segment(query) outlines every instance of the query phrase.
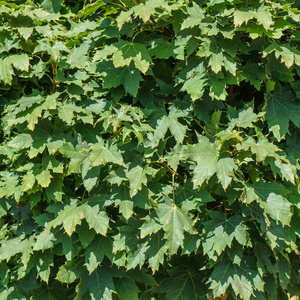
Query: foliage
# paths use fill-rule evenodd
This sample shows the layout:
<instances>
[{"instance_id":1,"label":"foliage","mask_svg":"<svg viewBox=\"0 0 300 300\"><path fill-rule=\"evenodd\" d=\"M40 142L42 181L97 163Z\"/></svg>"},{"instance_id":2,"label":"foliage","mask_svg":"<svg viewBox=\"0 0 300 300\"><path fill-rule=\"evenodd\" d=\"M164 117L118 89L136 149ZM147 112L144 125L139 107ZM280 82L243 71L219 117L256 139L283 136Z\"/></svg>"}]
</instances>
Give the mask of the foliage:
<instances>
[{"instance_id":1,"label":"foliage","mask_svg":"<svg viewBox=\"0 0 300 300\"><path fill-rule=\"evenodd\" d=\"M300 124L300 94L299 1L242 0L178 0L93 0L89 1L49 0L0 1L0 101L1 105L0 188L0 299L204 299L226 295L231 299L287 299L287 294L296 295L299 290L299 272L300 196L299 192Z\"/></svg>"}]
</instances>

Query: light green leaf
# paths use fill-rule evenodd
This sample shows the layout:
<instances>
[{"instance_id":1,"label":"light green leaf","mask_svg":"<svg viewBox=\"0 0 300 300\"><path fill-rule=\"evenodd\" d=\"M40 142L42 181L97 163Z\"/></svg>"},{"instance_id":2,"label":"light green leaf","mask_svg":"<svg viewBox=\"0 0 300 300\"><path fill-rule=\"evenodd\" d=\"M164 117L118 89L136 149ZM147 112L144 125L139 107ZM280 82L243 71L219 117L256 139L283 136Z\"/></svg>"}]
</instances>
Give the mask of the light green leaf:
<instances>
[{"instance_id":1,"label":"light green leaf","mask_svg":"<svg viewBox=\"0 0 300 300\"><path fill-rule=\"evenodd\" d=\"M92 207L86 204L79 206L81 213L86 220L90 227L94 229L98 234L105 235L109 226L109 219L105 212L103 211L99 211L99 206L97 205Z\"/></svg>"},{"instance_id":2,"label":"light green leaf","mask_svg":"<svg viewBox=\"0 0 300 300\"><path fill-rule=\"evenodd\" d=\"M257 142L251 137L248 137L245 141L240 144L237 145L237 150L248 150L250 147L252 154L256 154L257 160L258 161L264 161L267 156L278 158L279 158L279 156L276 152L280 151L280 150L277 146L272 143L271 144L265 136L260 136Z\"/></svg>"},{"instance_id":3,"label":"light green leaf","mask_svg":"<svg viewBox=\"0 0 300 300\"><path fill-rule=\"evenodd\" d=\"M67 61L70 65L70 68L83 68L86 66L89 59L87 55L90 46L90 42L85 41L78 47L73 47L67 59Z\"/></svg>"},{"instance_id":4,"label":"light green leaf","mask_svg":"<svg viewBox=\"0 0 300 300\"><path fill-rule=\"evenodd\" d=\"M32 189L32 188L34 184L36 179L32 171L29 172L28 172L23 176L22 185L22 190L23 192L28 190Z\"/></svg>"},{"instance_id":5,"label":"light green leaf","mask_svg":"<svg viewBox=\"0 0 300 300\"><path fill-rule=\"evenodd\" d=\"M89 193L97 183L99 179L100 173L101 166L100 168L99 166L97 167L90 168L84 178L83 182L84 186L87 190Z\"/></svg>"},{"instance_id":6,"label":"light green leaf","mask_svg":"<svg viewBox=\"0 0 300 300\"><path fill-rule=\"evenodd\" d=\"M78 258L71 261L67 261L65 265L60 266L56 277L57 280L63 283L67 283L68 284L73 282L80 277L83 271L83 266L84 258Z\"/></svg>"},{"instance_id":7,"label":"light green leaf","mask_svg":"<svg viewBox=\"0 0 300 300\"><path fill-rule=\"evenodd\" d=\"M165 9L168 10L169 10L169 8L168 3L164 0L147 0L145 4L141 3L133 8L134 11L136 16L138 16L142 18L143 22L148 22L151 16L151 15L155 13L156 9L160 7Z\"/></svg>"},{"instance_id":8,"label":"light green leaf","mask_svg":"<svg viewBox=\"0 0 300 300\"><path fill-rule=\"evenodd\" d=\"M60 225L63 225L64 229L70 237L75 230L76 226L81 224L81 220L84 218L82 206L79 206L79 207L75 204L72 205L66 205L63 210L59 212L57 217L55 219L48 223L46 227L46 231L49 231L52 227L56 227Z\"/></svg>"},{"instance_id":9,"label":"light green leaf","mask_svg":"<svg viewBox=\"0 0 300 300\"><path fill-rule=\"evenodd\" d=\"M29 37L30 37L32 33L34 28L32 27L21 27L17 28L18 31L23 38L27 41Z\"/></svg>"},{"instance_id":10,"label":"light green leaf","mask_svg":"<svg viewBox=\"0 0 300 300\"><path fill-rule=\"evenodd\" d=\"M123 158L121 153L117 146L108 142L107 141L106 146L101 138L98 138L98 143L92 144L90 145L91 153L90 158L90 162L91 166L96 167L94 166L104 165L108 163L114 163L120 165L124 165Z\"/></svg>"},{"instance_id":11,"label":"light green leaf","mask_svg":"<svg viewBox=\"0 0 300 300\"><path fill-rule=\"evenodd\" d=\"M222 52L218 52L220 53L211 53L210 60L209 59L209 64L213 72L217 73L222 70L222 67L224 63L224 58Z\"/></svg>"},{"instance_id":12,"label":"light green leaf","mask_svg":"<svg viewBox=\"0 0 300 300\"><path fill-rule=\"evenodd\" d=\"M123 11L118 15L116 19L119 30L123 27L124 23L129 21L131 18L132 13L133 15L133 10L131 7L131 9L124 11Z\"/></svg>"},{"instance_id":13,"label":"light green leaf","mask_svg":"<svg viewBox=\"0 0 300 300\"><path fill-rule=\"evenodd\" d=\"M184 83L181 89L183 91L185 91L191 96L192 100L200 99L202 96L204 92L204 88L206 85L206 77L205 79L206 70L203 63L199 63L199 64L186 73L185 79L184 77L183 83Z\"/></svg>"},{"instance_id":14,"label":"light green leaf","mask_svg":"<svg viewBox=\"0 0 300 300\"><path fill-rule=\"evenodd\" d=\"M78 173L82 175L82 179L83 178L86 176L89 169L90 161L89 156L89 152L87 151L83 151L79 152L74 152L71 157L69 167L70 172L74 173Z\"/></svg>"},{"instance_id":15,"label":"light green leaf","mask_svg":"<svg viewBox=\"0 0 300 300\"><path fill-rule=\"evenodd\" d=\"M41 232L40 234L36 236L36 241L33 248L34 251L50 249L54 246L54 243L56 240L53 233L51 232Z\"/></svg>"},{"instance_id":16,"label":"light green leaf","mask_svg":"<svg viewBox=\"0 0 300 300\"><path fill-rule=\"evenodd\" d=\"M150 246L149 247L148 242L146 242L137 245L137 249L133 251L130 252L127 257L127 262L126 266L128 270L136 268L139 264L140 268L141 268L145 262L146 258L146 256L145 254L147 250Z\"/></svg>"},{"instance_id":17,"label":"light green leaf","mask_svg":"<svg viewBox=\"0 0 300 300\"><path fill-rule=\"evenodd\" d=\"M232 158L221 158L223 159L219 159L216 165L216 170L217 176L222 185L224 189L225 190L231 182L234 175L233 171L238 169L238 167Z\"/></svg>"},{"instance_id":18,"label":"light green leaf","mask_svg":"<svg viewBox=\"0 0 300 300\"><path fill-rule=\"evenodd\" d=\"M9 63L13 65L13 67L19 70L26 71L30 70L29 69L29 59L28 55L24 53L19 53L21 54L16 54L8 56L6 59Z\"/></svg>"},{"instance_id":19,"label":"light green leaf","mask_svg":"<svg viewBox=\"0 0 300 300\"><path fill-rule=\"evenodd\" d=\"M202 185L204 181L209 179L216 171L216 166L218 159L218 155L216 147L213 143L212 145L207 138L203 136L201 136L198 143L193 145L187 146L183 151L183 155L189 159L197 162L197 164L194 168L194 173L193 180L194 186Z\"/></svg>"},{"instance_id":20,"label":"light green leaf","mask_svg":"<svg viewBox=\"0 0 300 300\"><path fill-rule=\"evenodd\" d=\"M156 125L154 136L154 140L158 141L164 138L167 131L169 129L176 140L177 142L182 143L184 139L187 127L187 126L181 124L178 120L178 118L184 116L180 114L180 112L175 107L171 107L169 116L163 116L157 123L157 127Z\"/></svg>"},{"instance_id":21,"label":"light green leaf","mask_svg":"<svg viewBox=\"0 0 300 300\"><path fill-rule=\"evenodd\" d=\"M132 197L137 194L138 190L141 190L144 183L145 187L147 183L147 179L145 170L140 166L136 166L128 171L126 175L126 176L129 180L130 186L130 196Z\"/></svg>"},{"instance_id":22,"label":"light green leaf","mask_svg":"<svg viewBox=\"0 0 300 300\"><path fill-rule=\"evenodd\" d=\"M52 176L49 171L49 170L45 169L47 170L44 170L38 174L36 175L36 179L39 185L40 185L45 188L48 187L51 181Z\"/></svg>"},{"instance_id":23,"label":"light green leaf","mask_svg":"<svg viewBox=\"0 0 300 300\"><path fill-rule=\"evenodd\" d=\"M193 221L190 215L182 210L174 204L168 201L157 206L156 213L159 219L158 219L162 226L165 233L164 237L167 241L166 242L166 246L168 247L170 254L175 254L180 246L183 247L184 237L184 232L188 232L192 234L196 232L193 227Z\"/></svg>"},{"instance_id":24,"label":"light green leaf","mask_svg":"<svg viewBox=\"0 0 300 300\"><path fill-rule=\"evenodd\" d=\"M184 20L182 24L181 29L190 28L192 27L201 25L201 23L204 17L204 10L200 8L200 6L194 3L192 7L187 7L187 12L188 16L187 19Z\"/></svg>"},{"instance_id":25,"label":"light green leaf","mask_svg":"<svg viewBox=\"0 0 300 300\"><path fill-rule=\"evenodd\" d=\"M120 200L116 200L115 202L116 206L119 206L119 210L120 212L124 217L127 220L132 216L133 212L133 201L129 200L125 200L124 199Z\"/></svg>"},{"instance_id":26,"label":"light green leaf","mask_svg":"<svg viewBox=\"0 0 300 300\"><path fill-rule=\"evenodd\" d=\"M289 225L291 220L292 214L290 209L291 203L288 202L283 196L275 194L276 193L270 193L266 201L260 204L265 208L266 213L270 215L274 220L279 221L285 226L285 225Z\"/></svg>"},{"instance_id":27,"label":"light green leaf","mask_svg":"<svg viewBox=\"0 0 300 300\"><path fill-rule=\"evenodd\" d=\"M264 5L260 7L259 8L256 13L256 16L255 16L259 24L262 24L266 31L268 31L271 25L275 24L274 23L272 19L272 16L267 6Z\"/></svg>"},{"instance_id":28,"label":"light green leaf","mask_svg":"<svg viewBox=\"0 0 300 300\"><path fill-rule=\"evenodd\" d=\"M260 117L262 117L265 113L263 112L256 114L253 112L253 108L251 107L247 108L249 109L245 109L240 112L238 118L231 119L230 126L234 127L235 126L245 128L250 127L254 127L253 123L257 122L258 121Z\"/></svg>"},{"instance_id":29,"label":"light green leaf","mask_svg":"<svg viewBox=\"0 0 300 300\"><path fill-rule=\"evenodd\" d=\"M12 139L8 144L8 146L12 147L18 150L19 150L30 147L33 142L32 136L28 134L22 133L24 134L19 134Z\"/></svg>"},{"instance_id":30,"label":"light green leaf","mask_svg":"<svg viewBox=\"0 0 300 300\"><path fill-rule=\"evenodd\" d=\"M239 27L240 26L244 23L246 23L247 24L249 20L254 19L252 18L256 17L256 13L255 12L248 9L244 9L246 10L235 10L233 14L234 18L234 23L235 27Z\"/></svg>"}]
</instances>

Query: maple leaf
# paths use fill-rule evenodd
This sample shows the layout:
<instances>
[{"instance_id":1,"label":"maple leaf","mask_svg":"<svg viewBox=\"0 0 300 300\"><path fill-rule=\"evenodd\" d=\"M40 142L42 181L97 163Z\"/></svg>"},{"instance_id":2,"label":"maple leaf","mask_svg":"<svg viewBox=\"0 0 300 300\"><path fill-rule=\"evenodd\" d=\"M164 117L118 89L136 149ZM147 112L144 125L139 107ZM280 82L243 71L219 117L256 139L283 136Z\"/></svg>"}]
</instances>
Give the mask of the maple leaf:
<instances>
[{"instance_id":1,"label":"maple leaf","mask_svg":"<svg viewBox=\"0 0 300 300\"><path fill-rule=\"evenodd\" d=\"M286 86L282 88L280 93L275 92L268 94L266 99L267 103L266 110L266 114L265 116L271 132L272 130L276 138L279 142L283 138L288 131L289 125L289 121L292 121L298 128L300 125L300 120L299 116L300 110L300 105L297 100L292 100L292 93L290 89Z\"/></svg>"},{"instance_id":2,"label":"maple leaf","mask_svg":"<svg viewBox=\"0 0 300 300\"><path fill-rule=\"evenodd\" d=\"M157 207L156 212L160 222L163 226L165 233L164 237L167 241L166 244L171 254L176 253L179 247L183 246L184 236L184 232L196 233L193 227L193 222L191 218L188 213L182 210L174 204L170 202L166 202L161 204Z\"/></svg>"}]
</instances>

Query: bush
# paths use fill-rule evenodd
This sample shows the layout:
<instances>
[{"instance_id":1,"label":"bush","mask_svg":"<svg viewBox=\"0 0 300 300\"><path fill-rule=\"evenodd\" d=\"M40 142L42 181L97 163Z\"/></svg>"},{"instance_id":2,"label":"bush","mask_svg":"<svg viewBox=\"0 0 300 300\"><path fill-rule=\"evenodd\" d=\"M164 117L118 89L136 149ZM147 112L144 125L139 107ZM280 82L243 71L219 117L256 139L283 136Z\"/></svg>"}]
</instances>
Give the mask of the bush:
<instances>
[{"instance_id":1,"label":"bush","mask_svg":"<svg viewBox=\"0 0 300 300\"><path fill-rule=\"evenodd\" d=\"M219 0L172 1L162 0L111 0L83 1L55 0L33 1L0 1L0 99L2 111L0 157L0 226L1 230L0 267L0 299L170 299L206 299L225 295L230 299L285 299L299 292L299 265L300 203L299 184L300 132L300 96L299 1Z\"/></svg>"}]
</instances>

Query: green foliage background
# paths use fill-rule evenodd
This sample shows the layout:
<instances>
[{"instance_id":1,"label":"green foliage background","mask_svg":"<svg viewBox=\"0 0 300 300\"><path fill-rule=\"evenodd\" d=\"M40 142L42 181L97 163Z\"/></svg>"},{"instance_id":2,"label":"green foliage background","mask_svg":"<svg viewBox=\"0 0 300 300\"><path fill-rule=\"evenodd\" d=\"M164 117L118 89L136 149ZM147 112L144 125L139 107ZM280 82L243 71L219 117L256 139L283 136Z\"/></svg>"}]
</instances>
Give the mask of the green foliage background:
<instances>
[{"instance_id":1,"label":"green foliage background","mask_svg":"<svg viewBox=\"0 0 300 300\"><path fill-rule=\"evenodd\" d=\"M98 0L84 1L56 0L32 1L0 1L0 108L1 112L0 163L0 299L144 299L206 299L227 294L229 299L284 299L299 292L299 261L300 205L299 182L300 134L300 96L299 1L223 0L168 1L164 0Z\"/></svg>"}]
</instances>

